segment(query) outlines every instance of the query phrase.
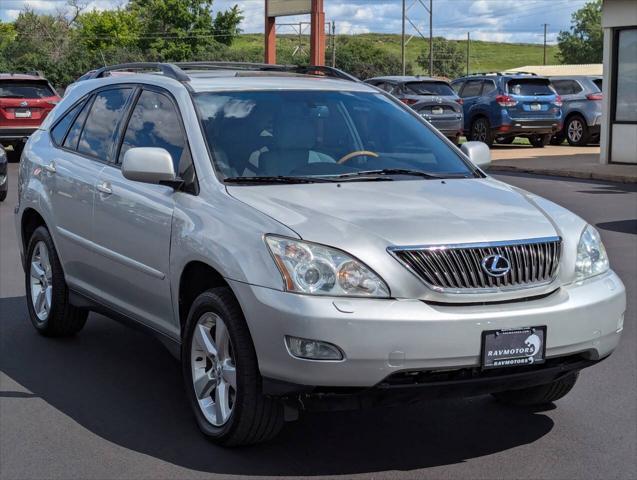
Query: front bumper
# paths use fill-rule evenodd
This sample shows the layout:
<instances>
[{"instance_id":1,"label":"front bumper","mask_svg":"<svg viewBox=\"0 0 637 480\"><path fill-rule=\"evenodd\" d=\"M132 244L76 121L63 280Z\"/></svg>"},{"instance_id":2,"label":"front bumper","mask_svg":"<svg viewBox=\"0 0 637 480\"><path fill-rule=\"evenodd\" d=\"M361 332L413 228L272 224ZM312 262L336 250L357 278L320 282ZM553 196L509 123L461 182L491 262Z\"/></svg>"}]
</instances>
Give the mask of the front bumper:
<instances>
[{"instance_id":1,"label":"front bumper","mask_svg":"<svg viewBox=\"0 0 637 480\"><path fill-rule=\"evenodd\" d=\"M609 355L618 344L622 328L625 308L625 288L613 271L582 283L565 286L547 297L526 301L486 305L432 305L419 300L336 298L299 295L231 281L231 285L242 307L252 335L262 376L279 381L300 385L335 387L369 387L377 385L396 372L423 370L449 370L479 367L482 331L547 325L546 359L581 354L585 360L599 360ZM318 361L297 359L289 354L284 341L285 335L324 341L337 345L346 355L342 361Z\"/></svg>"}]
</instances>

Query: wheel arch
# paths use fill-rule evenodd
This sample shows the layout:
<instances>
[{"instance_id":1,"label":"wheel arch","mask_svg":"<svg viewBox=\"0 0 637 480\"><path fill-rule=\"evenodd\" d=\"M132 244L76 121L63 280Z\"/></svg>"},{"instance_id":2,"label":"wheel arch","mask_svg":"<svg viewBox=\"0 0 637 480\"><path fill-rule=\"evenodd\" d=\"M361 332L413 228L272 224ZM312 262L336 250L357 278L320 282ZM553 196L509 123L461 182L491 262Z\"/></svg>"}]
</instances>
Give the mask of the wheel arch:
<instances>
[{"instance_id":1,"label":"wheel arch","mask_svg":"<svg viewBox=\"0 0 637 480\"><path fill-rule=\"evenodd\" d=\"M36 229L41 226L48 228L43 216L38 211L31 207L27 207L23 212L21 218L21 239L23 248L23 252L26 252L29 240Z\"/></svg>"},{"instance_id":2,"label":"wheel arch","mask_svg":"<svg viewBox=\"0 0 637 480\"><path fill-rule=\"evenodd\" d=\"M226 287L231 289L230 285L219 271L208 264L198 260L193 260L186 264L183 268L179 278L178 291L178 312L180 328L180 336L183 337L183 333L190 307L196 298L202 293L212 288L221 287Z\"/></svg>"}]
</instances>

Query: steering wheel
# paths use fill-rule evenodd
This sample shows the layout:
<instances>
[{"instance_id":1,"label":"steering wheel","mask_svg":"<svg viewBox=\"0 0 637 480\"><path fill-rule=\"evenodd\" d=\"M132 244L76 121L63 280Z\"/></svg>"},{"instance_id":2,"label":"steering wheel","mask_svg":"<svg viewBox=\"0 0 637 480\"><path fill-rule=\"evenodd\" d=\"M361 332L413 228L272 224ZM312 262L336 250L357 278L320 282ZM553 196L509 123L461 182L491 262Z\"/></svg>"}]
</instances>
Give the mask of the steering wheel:
<instances>
[{"instance_id":1,"label":"steering wheel","mask_svg":"<svg viewBox=\"0 0 637 480\"><path fill-rule=\"evenodd\" d=\"M377 158L380 156L376 153L371 151L365 150L357 150L359 151L354 151L349 153L342 157L337 161L337 164L343 164L347 162L353 158L360 156L369 156Z\"/></svg>"}]
</instances>

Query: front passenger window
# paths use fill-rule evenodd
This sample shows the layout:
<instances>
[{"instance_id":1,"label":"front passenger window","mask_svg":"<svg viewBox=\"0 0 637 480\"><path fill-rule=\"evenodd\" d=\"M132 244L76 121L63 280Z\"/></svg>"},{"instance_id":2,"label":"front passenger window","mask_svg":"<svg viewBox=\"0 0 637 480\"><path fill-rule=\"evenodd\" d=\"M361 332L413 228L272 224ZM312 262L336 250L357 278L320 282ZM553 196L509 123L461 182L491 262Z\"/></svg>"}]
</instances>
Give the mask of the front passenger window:
<instances>
[{"instance_id":1,"label":"front passenger window","mask_svg":"<svg viewBox=\"0 0 637 480\"><path fill-rule=\"evenodd\" d=\"M180 115L170 98L163 94L145 89L139 97L131 115L124 137L118 160L120 164L127 149L138 147L150 147L163 148L169 152L173 160L175 172L188 184L194 182L194 170L183 129L179 121Z\"/></svg>"}]
</instances>

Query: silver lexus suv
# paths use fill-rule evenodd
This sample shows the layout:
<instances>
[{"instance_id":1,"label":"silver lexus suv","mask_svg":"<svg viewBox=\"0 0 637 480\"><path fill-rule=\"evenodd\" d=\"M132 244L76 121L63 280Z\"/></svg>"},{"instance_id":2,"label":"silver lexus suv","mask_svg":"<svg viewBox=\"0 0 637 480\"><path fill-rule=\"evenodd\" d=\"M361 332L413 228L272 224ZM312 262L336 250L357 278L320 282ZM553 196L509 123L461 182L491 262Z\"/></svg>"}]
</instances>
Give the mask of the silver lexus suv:
<instances>
[{"instance_id":1,"label":"silver lexus suv","mask_svg":"<svg viewBox=\"0 0 637 480\"><path fill-rule=\"evenodd\" d=\"M580 370L608 357L619 342L625 308L625 286L611 269L598 232L577 216L554 203L491 178L480 167L489 164L489 151L483 143L470 142L457 149L415 112L387 94L331 68L203 63L199 64L136 64L101 68L75 84L26 145L19 169L19 199L15 219L24 266L28 308L34 328L44 336L68 336L81 331L91 310L141 326L156 336L181 360L186 392L201 431L222 445L240 445L268 440L303 410L345 409L392 404L440 396L491 394L507 404L526 405L553 402L571 391ZM109 76L109 72L125 69L137 74Z\"/></svg>"}]
</instances>

